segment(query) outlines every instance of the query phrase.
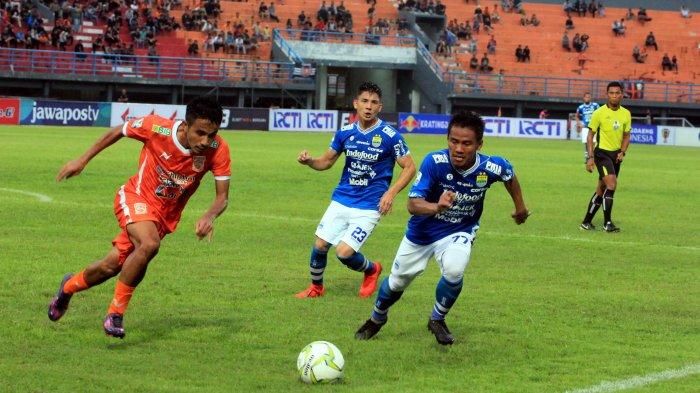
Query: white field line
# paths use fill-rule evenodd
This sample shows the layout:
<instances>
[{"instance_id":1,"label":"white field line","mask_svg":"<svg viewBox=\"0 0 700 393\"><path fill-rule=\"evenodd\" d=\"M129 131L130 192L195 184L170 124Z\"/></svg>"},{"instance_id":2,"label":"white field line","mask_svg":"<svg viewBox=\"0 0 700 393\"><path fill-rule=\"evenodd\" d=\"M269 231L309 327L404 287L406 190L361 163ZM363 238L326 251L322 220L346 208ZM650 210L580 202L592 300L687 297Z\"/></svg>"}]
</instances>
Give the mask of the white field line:
<instances>
[{"instance_id":1,"label":"white field line","mask_svg":"<svg viewBox=\"0 0 700 393\"><path fill-rule=\"evenodd\" d=\"M616 381L604 381L597 385L587 388L568 391L565 393L607 393L620 391L639 387L674 379L678 379L700 373L700 363L685 366L679 369L671 369L656 373L644 375Z\"/></svg>"},{"instance_id":2,"label":"white field line","mask_svg":"<svg viewBox=\"0 0 700 393\"><path fill-rule=\"evenodd\" d=\"M663 244L653 244L642 242L619 241L598 239L580 238L569 236L555 236L531 234L505 233L491 231L479 230L480 235L510 238L522 238L541 239L553 241L559 241L617 245L625 245L633 247L669 248L696 251L700 251L700 247L671 245ZM247 218L256 219L295 222L303 222L317 224L320 220L321 216L315 218L294 216L278 215L272 215L259 213L236 211L234 207L229 207L226 214ZM0 188L0 191L9 191L39 197L41 196L50 199L41 201L74 206L88 206L104 208L112 208L112 205L100 203L85 203L81 202L52 200L49 196L18 190L6 189ZM381 226L392 228L405 228L405 224L398 224L380 223Z\"/></svg>"},{"instance_id":3,"label":"white field line","mask_svg":"<svg viewBox=\"0 0 700 393\"><path fill-rule=\"evenodd\" d=\"M52 202L53 200L52 198L46 195L22 190L6 188L0 188L0 191L21 194L31 196L37 198L39 201L44 202Z\"/></svg>"}]
</instances>

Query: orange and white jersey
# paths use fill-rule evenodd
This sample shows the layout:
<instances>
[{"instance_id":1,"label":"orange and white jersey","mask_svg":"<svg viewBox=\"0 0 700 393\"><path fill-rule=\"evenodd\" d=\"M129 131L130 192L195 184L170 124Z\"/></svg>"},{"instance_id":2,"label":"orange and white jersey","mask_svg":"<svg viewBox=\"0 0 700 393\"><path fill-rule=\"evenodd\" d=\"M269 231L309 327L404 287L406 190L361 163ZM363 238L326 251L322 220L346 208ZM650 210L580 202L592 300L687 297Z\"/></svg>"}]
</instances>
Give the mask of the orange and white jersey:
<instances>
[{"instance_id":1,"label":"orange and white jersey","mask_svg":"<svg viewBox=\"0 0 700 393\"><path fill-rule=\"evenodd\" d=\"M124 136L138 140L144 143L139 160L138 173L130 178L126 184L120 189L119 193L135 194L145 201L157 215L168 232L172 232L176 227L186 203L198 187L202 178L208 171L212 172L216 180L227 180L231 178L229 146L218 134L207 150L196 155L182 145L177 138L177 129L183 123L154 115L150 115L124 123L122 130Z\"/></svg>"}]
</instances>

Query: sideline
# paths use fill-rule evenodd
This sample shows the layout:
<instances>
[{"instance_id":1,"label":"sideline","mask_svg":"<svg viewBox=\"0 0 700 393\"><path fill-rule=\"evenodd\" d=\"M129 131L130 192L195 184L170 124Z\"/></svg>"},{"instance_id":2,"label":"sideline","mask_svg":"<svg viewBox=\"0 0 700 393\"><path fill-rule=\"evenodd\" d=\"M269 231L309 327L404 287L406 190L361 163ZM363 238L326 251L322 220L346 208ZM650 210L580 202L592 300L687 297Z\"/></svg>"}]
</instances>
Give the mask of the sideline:
<instances>
[{"instance_id":1,"label":"sideline","mask_svg":"<svg viewBox=\"0 0 700 393\"><path fill-rule=\"evenodd\" d=\"M21 194L31 196L36 198L40 201L46 203L51 202L54 200L52 198L44 194L36 193L22 190L6 188L0 188L0 191L4 192L8 192Z\"/></svg>"},{"instance_id":2,"label":"sideline","mask_svg":"<svg viewBox=\"0 0 700 393\"><path fill-rule=\"evenodd\" d=\"M564 393L606 393L619 391L648 385L664 381L681 378L696 374L700 374L700 363L695 363L679 369L672 369L642 376L637 376L627 379L615 381L604 381L597 385L587 388L567 391Z\"/></svg>"}]
</instances>

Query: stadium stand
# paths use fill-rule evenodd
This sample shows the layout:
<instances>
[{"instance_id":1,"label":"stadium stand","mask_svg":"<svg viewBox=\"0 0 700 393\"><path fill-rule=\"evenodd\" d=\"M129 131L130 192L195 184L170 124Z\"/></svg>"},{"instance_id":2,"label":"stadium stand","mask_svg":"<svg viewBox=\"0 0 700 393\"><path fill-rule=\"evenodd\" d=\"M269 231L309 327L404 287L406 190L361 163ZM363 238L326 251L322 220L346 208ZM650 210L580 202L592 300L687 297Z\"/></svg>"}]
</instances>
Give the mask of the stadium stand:
<instances>
[{"instance_id":1,"label":"stadium stand","mask_svg":"<svg viewBox=\"0 0 700 393\"><path fill-rule=\"evenodd\" d=\"M612 30L612 22L626 16L627 8L607 8L605 17L580 17L571 13L575 28L569 31L569 37L573 38L576 33L590 35L589 48L581 55L575 51L566 51L561 45L566 15L561 5L524 3L524 12L528 19L535 13L541 22L538 26L521 26L521 15L514 12L504 12L500 7L501 1L480 1L482 9L498 7L500 22L494 24L493 34L497 42L497 50L489 56L496 73L500 68L508 75L550 76L563 78L620 79L639 79L677 83L697 83L700 79L700 49L699 44L700 22L699 18L682 18L678 11L648 10L651 21L642 24L635 19L625 21L626 31L623 36L616 36ZM471 2L465 4L463 0L445 0L448 20L456 19L460 22L473 19L475 4ZM470 72L469 62L472 56L467 51L468 41L460 40L454 56L440 59L446 69L460 68L466 72ZM653 31L659 46L658 52L650 46L646 52L648 56L644 64L637 63L632 55L634 45L644 46L646 36ZM670 71L662 72L661 61L664 53L678 56L678 73ZM477 56L481 59L490 36L483 30L472 35L477 38L478 46ZM518 45L528 45L531 51L530 62L517 62L515 51Z\"/></svg>"}]
</instances>

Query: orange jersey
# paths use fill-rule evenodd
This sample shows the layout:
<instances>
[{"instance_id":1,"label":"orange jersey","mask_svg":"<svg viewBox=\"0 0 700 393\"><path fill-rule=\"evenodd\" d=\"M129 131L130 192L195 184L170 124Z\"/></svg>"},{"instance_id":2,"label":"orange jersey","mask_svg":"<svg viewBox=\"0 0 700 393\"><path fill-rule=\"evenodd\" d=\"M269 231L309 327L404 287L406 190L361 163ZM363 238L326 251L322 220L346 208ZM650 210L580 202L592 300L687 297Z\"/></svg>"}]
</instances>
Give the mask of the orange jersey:
<instances>
[{"instance_id":1,"label":"orange jersey","mask_svg":"<svg viewBox=\"0 0 700 393\"><path fill-rule=\"evenodd\" d=\"M119 192L138 196L152 209L147 214L156 216L166 232L174 231L179 221L182 212L188 200L198 187L203 176L209 171L213 173L215 180L230 180L230 157L228 144L218 134L207 150L195 156L177 140L177 129L183 122L163 118L156 115L150 115L125 123L122 129L123 135L145 143L139 158L138 173L129 179ZM138 210L131 214L140 214Z\"/></svg>"}]
</instances>

